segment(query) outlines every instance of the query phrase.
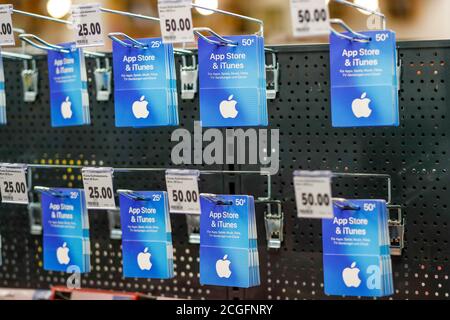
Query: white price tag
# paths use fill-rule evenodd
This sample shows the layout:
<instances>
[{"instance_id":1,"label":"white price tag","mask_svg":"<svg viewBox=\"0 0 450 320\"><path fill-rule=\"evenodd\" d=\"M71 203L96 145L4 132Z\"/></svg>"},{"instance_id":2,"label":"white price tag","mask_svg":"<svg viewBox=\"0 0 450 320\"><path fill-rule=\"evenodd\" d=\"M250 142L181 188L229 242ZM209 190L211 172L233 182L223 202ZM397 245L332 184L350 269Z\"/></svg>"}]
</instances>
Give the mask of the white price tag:
<instances>
[{"instance_id":1,"label":"white price tag","mask_svg":"<svg viewBox=\"0 0 450 320\"><path fill-rule=\"evenodd\" d=\"M112 181L113 168L92 168L86 167L82 169L82 176L86 200L87 208L90 209L116 209L114 193L113 188L113 179Z\"/></svg>"},{"instance_id":2,"label":"white price tag","mask_svg":"<svg viewBox=\"0 0 450 320\"><path fill-rule=\"evenodd\" d=\"M0 178L1 190L2 202L4 203L29 204L28 193L26 179L26 166L19 164L0 164Z\"/></svg>"},{"instance_id":3,"label":"white price tag","mask_svg":"<svg viewBox=\"0 0 450 320\"><path fill-rule=\"evenodd\" d=\"M163 43L177 43L194 42L195 40L193 32L193 28L191 8L191 0L158 0L158 8L160 21L160 25Z\"/></svg>"},{"instance_id":4,"label":"white price tag","mask_svg":"<svg viewBox=\"0 0 450 320\"><path fill-rule=\"evenodd\" d=\"M13 6L10 4L6 4L4 5L0 5L0 46L11 46L15 45L15 40L14 35L11 15L13 11Z\"/></svg>"},{"instance_id":5,"label":"white price tag","mask_svg":"<svg viewBox=\"0 0 450 320\"><path fill-rule=\"evenodd\" d=\"M291 0L290 3L292 25L294 37L305 37L329 34L330 30L329 19L329 15L327 3L325 0Z\"/></svg>"},{"instance_id":6,"label":"white price tag","mask_svg":"<svg viewBox=\"0 0 450 320\"><path fill-rule=\"evenodd\" d=\"M71 13L73 26L75 34L75 40L77 48L78 47L104 46L102 19L101 18L102 13L100 10L100 4L84 4L82 5L73 5Z\"/></svg>"},{"instance_id":7,"label":"white price tag","mask_svg":"<svg viewBox=\"0 0 450 320\"><path fill-rule=\"evenodd\" d=\"M190 214L200 214L199 189L198 184L199 170L166 170L166 183L169 201L170 212Z\"/></svg>"},{"instance_id":8,"label":"white price tag","mask_svg":"<svg viewBox=\"0 0 450 320\"><path fill-rule=\"evenodd\" d=\"M331 188L331 181L332 173L329 171L294 171L294 182L295 194L297 209L297 216L303 218L331 218L334 216L333 212Z\"/></svg>"}]
</instances>

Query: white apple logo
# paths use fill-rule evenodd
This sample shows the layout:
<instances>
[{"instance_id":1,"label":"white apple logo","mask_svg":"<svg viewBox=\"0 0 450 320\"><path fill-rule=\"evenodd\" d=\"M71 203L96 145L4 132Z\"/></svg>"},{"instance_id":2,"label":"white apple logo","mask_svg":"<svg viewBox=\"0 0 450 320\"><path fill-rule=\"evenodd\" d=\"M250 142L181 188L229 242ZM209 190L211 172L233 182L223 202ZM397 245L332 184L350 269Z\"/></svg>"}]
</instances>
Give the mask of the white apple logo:
<instances>
[{"instance_id":1,"label":"white apple logo","mask_svg":"<svg viewBox=\"0 0 450 320\"><path fill-rule=\"evenodd\" d=\"M236 108L237 101L233 100L233 95L230 95L227 100L223 100L220 104L219 106L220 112L223 118L236 118L238 112Z\"/></svg>"},{"instance_id":2,"label":"white apple logo","mask_svg":"<svg viewBox=\"0 0 450 320\"><path fill-rule=\"evenodd\" d=\"M355 117L359 118L363 117L366 118L370 116L373 110L369 108L369 104L371 101L370 99L366 97L366 92L365 92L361 95L361 99L357 98L353 100L352 105L352 110L355 116Z\"/></svg>"},{"instance_id":3,"label":"white apple logo","mask_svg":"<svg viewBox=\"0 0 450 320\"><path fill-rule=\"evenodd\" d=\"M216 271L217 275L221 278L229 278L231 275L230 264L232 263L226 258L229 256L225 255L223 258L216 261Z\"/></svg>"},{"instance_id":4,"label":"white apple logo","mask_svg":"<svg viewBox=\"0 0 450 320\"><path fill-rule=\"evenodd\" d=\"M152 264L150 260L151 256L152 255L148 252L148 248L146 247L143 252L140 252L137 257L137 259L138 265L141 270L150 270L152 266Z\"/></svg>"},{"instance_id":5,"label":"white apple logo","mask_svg":"<svg viewBox=\"0 0 450 320\"><path fill-rule=\"evenodd\" d=\"M70 261L70 258L68 254L69 253L69 249L66 242L64 242L62 246L57 248L57 252L56 253L58 262L61 264L67 265Z\"/></svg>"},{"instance_id":6,"label":"white apple logo","mask_svg":"<svg viewBox=\"0 0 450 320\"><path fill-rule=\"evenodd\" d=\"M65 119L69 119L72 117L73 113L71 109L71 103L68 96L64 99L66 100L61 103L61 113L63 118Z\"/></svg>"},{"instance_id":7,"label":"white apple logo","mask_svg":"<svg viewBox=\"0 0 450 320\"><path fill-rule=\"evenodd\" d=\"M140 100L136 101L132 104L132 111L134 115L137 119L141 118L145 119L149 116L149 112L147 108L148 103L145 99L145 96L141 96Z\"/></svg>"},{"instance_id":8,"label":"white apple logo","mask_svg":"<svg viewBox=\"0 0 450 320\"><path fill-rule=\"evenodd\" d=\"M361 279L359 277L360 268L356 268L356 262L353 262L350 267L351 268L345 268L342 273L342 277L344 282L347 287L355 287L355 288L359 287L361 283Z\"/></svg>"}]
</instances>

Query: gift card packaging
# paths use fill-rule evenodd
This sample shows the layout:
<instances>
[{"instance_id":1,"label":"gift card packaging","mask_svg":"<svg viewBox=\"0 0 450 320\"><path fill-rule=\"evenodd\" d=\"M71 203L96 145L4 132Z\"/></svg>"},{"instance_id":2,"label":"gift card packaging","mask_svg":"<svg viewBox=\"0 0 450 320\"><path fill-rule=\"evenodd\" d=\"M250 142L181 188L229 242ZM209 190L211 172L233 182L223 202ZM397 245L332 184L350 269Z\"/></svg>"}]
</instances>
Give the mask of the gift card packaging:
<instances>
[{"instance_id":1,"label":"gift card packaging","mask_svg":"<svg viewBox=\"0 0 450 320\"><path fill-rule=\"evenodd\" d=\"M324 281L325 293L329 295L362 296L377 297L392 295L394 290L393 286L392 269L390 251L390 241L388 227L388 212L385 200L348 200L352 205L353 209L346 208L342 209L338 204L334 203L334 219L322 219Z\"/></svg>"},{"instance_id":2,"label":"gift card packaging","mask_svg":"<svg viewBox=\"0 0 450 320\"><path fill-rule=\"evenodd\" d=\"M332 33L330 37L330 65L331 87L331 103L332 123L333 127L393 126L399 126L398 91L397 68L397 55L395 37L395 32L385 30L383 31L370 31L361 33L371 38L368 42L350 41L339 37Z\"/></svg>"},{"instance_id":3,"label":"gift card packaging","mask_svg":"<svg viewBox=\"0 0 450 320\"><path fill-rule=\"evenodd\" d=\"M50 91L51 125L54 127L61 127L70 126L87 125L91 123L89 105L89 98L87 90L87 76L84 55L82 49L75 47L75 43L64 43L59 45L69 52L66 53L54 50L48 50L48 63Z\"/></svg>"},{"instance_id":4,"label":"gift card packaging","mask_svg":"<svg viewBox=\"0 0 450 320\"><path fill-rule=\"evenodd\" d=\"M168 205L167 193L160 191L132 191L128 192L120 192L120 208L122 232L122 241L123 273L124 277L143 278L152 278L165 279L174 277L173 252L171 226Z\"/></svg>"},{"instance_id":5,"label":"gift card packaging","mask_svg":"<svg viewBox=\"0 0 450 320\"><path fill-rule=\"evenodd\" d=\"M117 127L146 127L178 125L178 105L176 85L176 75L173 46L169 44L163 44L160 38L137 39L147 47L128 47L113 41L113 67L115 87L114 93L115 101L115 123ZM130 43L128 39L122 41Z\"/></svg>"},{"instance_id":6,"label":"gift card packaging","mask_svg":"<svg viewBox=\"0 0 450 320\"><path fill-rule=\"evenodd\" d=\"M255 216L254 200L252 196L240 195L223 195L201 194L200 199L201 208L200 225L200 284L248 288L260 285L259 262Z\"/></svg>"},{"instance_id":7,"label":"gift card packaging","mask_svg":"<svg viewBox=\"0 0 450 320\"><path fill-rule=\"evenodd\" d=\"M200 115L202 127L229 127L252 126L268 126L267 102L266 97L264 38L254 35L246 35L244 36L230 36L225 39L233 41L236 45L217 44L211 43L200 37L198 43L199 69L200 96ZM208 37L215 42L219 40L214 37Z\"/></svg>"},{"instance_id":8,"label":"gift card packaging","mask_svg":"<svg viewBox=\"0 0 450 320\"><path fill-rule=\"evenodd\" d=\"M41 197L43 232L44 270L69 272L69 268L77 267L76 270L81 273L90 271L90 249L88 212L85 204L85 198L83 189L76 189L57 188L42 192Z\"/></svg>"},{"instance_id":9,"label":"gift card packaging","mask_svg":"<svg viewBox=\"0 0 450 320\"><path fill-rule=\"evenodd\" d=\"M0 125L4 125L7 123L6 110L6 104L5 85L4 72L3 63L3 59L1 53L1 46L0 48Z\"/></svg>"}]
</instances>

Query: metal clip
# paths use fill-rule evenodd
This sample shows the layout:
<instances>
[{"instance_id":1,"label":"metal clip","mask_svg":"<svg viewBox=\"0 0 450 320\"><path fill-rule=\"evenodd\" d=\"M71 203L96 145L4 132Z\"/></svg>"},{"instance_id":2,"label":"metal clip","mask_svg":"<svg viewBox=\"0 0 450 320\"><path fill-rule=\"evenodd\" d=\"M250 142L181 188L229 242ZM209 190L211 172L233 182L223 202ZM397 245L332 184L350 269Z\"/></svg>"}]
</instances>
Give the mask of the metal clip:
<instances>
[{"instance_id":1,"label":"metal clip","mask_svg":"<svg viewBox=\"0 0 450 320\"><path fill-rule=\"evenodd\" d=\"M197 92L198 70L198 66L195 55L191 56L192 61L192 65L187 65L187 59L185 55L181 57L182 59L182 65L180 66L181 84L181 98L184 99L190 99L188 100L194 99L195 95Z\"/></svg>"},{"instance_id":2,"label":"metal clip","mask_svg":"<svg viewBox=\"0 0 450 320\"><path fill-rule=\"evenodd\" d=\"M187 214L186 217L187 226L188 238L189 243L194 244L199 244L200 242L200 215Z\"/></svg>"},{"instance_id":3,"label":"metal clip","mask_svg":"<svg viewBox=\"0 0 450 320\"><path fill-rule=\"evenodd\" d=\"M105 65L102 69L101 65L100 58L96 58L96 69L94 72L96 88L96 97L97 101L108 101L110 97L111 93L111 86L112 74L111 69L108 58L105 58Z\"/></svg>"},{"instance_id":4,"label":"metal clip","mask_svg":"<svg viewBox=\"0 0 450 320\"><path fill-rule=\"evenodd\" d=\"M23 93L23 98L25 102L33 102L36 100L38 93L38 71L36 67L36 61L33 59L31 62L31 70L28 66L28 61L24 59L24 68L21 72L22 85Z\"/></svg>"},{"instance_id":5,"label":"metal clip","mask_svg":"<svg viewBox=\"0 0 450 320\"><path fill-rule=\"evenodd\" d=\"M267 244L268 248L273 249L280 249L283 241L284 219L284 215L282 211L281 201L277 200L272 200L262 199L256 202L267 203L267 209L266 209L264 218L265 224L266 236ZM272 213L272 204L277 204L277 213Z\"/></svg>"},{"instance_id":6,"label":"metal clip","mask_svg":"<svg viewBox=\"0 0 450 320\"><path fill-rule=\"evenodd\" d=\"M122 234L120 218L120 208L115 208L117 209L113 209L107 210L108 220L109 223L110 237L113 240L118 240L122 238Z\"/></svg>"},{"instance_id":7,"label":"metal clip","mask_svg":"<svg viewBox=\"0 0 450 320\"><path fill-rule=\"evenodd\" d=\"M31 202L28 206L30 233L32 235L41 235L42 233L42 211L41 206L39 203L35 203Z\"/></svg>"},{"instance_id":8,"label":"metal clip","mask_svg":"<svg viewBox=\"0 0 450 320\"><path fill-rule=\"evenodd\" d=\"M266 95L267 99L275 99L279 89L278 81L279 77L279 63L278 63L276 55L274 51L266 48L265 50L271 52L272 62L273 63L269 65L265 64L266 78Z\"/></svg>"},{"instance_id":9,"label":"metal clip","mask_svg":"<svg viewBox=\"0 0 450 320\"><path fill-rule=\"evenodd\" d=\"M388 225L389 231L390 243L391 255L396 256L400 256L404 248L405 219L402 214L402 210L401 206L397 205L388 205L387 208L389 213L393 210L396 210L398 216L394 219L391 219L390 214L389 216Z\"/></svg>"}]
</instances>

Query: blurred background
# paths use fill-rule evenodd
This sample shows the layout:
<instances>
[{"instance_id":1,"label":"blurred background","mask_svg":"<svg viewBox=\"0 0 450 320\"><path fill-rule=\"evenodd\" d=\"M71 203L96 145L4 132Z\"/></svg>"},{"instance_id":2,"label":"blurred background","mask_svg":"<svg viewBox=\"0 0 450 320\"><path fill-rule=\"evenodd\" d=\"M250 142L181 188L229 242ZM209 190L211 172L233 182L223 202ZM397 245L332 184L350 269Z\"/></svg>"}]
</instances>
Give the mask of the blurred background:
<instances>
[{"instance_id":1,"label":"blurred background","mask_svg":"<svg viewBox=\"0 0 450 320\"><path fill-rule=\"evenodd\" d=\"M396 31L398 40L422 39L441 39L450 38L450 0L352 0L371 9L379 9L386 15L388 28ZM229 0L192 0L196 3L262 19L265 24L265 44L323 43L327 41L327 37L322 37L298 39L292 36L289 0L249 0L245 1ZM158 17L157 0L90 0L86 1L80 0L9 0L0 3L10 3L17 9L65 19L69 19L69 11L72 4L87 3L100 3L103 7ZM250 22L219 14L193 9L194 27L207 26L224 35L254 33L258 28ZM33 33L52 43L71 41L73 31L67 26L20 15L13 13L13 21L14 27L25 29L28 33ZM104 13L102 17L104 26L104 34L115 31L124 32L134 37L155 37L160 35L159 24L152 22ZM331 1L329 6L331 18L340 18L356 30L368 30L367 23L369 16L355 9ZM109 51L111 46L111 40L105 39L105 47L97 49L103 51ZM18 39L15 44L20 44Z\"/></svg>"}]
</instances>

